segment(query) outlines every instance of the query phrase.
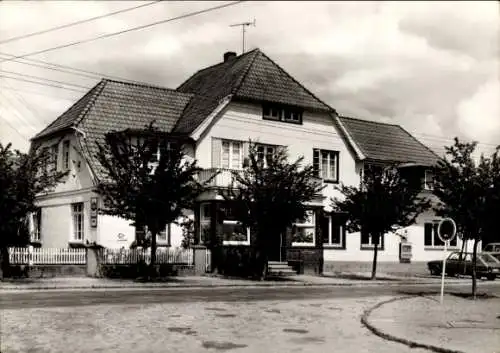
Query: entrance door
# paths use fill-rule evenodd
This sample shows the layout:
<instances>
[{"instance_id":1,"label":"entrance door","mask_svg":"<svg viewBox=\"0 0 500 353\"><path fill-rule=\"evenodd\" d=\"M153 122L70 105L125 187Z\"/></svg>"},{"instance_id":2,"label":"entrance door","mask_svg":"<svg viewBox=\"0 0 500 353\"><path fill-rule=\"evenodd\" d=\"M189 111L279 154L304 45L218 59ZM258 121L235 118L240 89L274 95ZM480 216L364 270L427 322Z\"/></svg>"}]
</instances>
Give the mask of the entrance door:
<instances>
[{"instance_id":1,"label":"entrance door","mask_svg":"<svg viewBox=\"0 0 500 353\"><path fill-rule=\"evenodd\" d=\"M268 243L269 245L268 253L269 255L269 261L285 261L286 257L284 251L285 253L286 246L283 235L275 235L270 238Z\"/></svg>"}]
</instances>

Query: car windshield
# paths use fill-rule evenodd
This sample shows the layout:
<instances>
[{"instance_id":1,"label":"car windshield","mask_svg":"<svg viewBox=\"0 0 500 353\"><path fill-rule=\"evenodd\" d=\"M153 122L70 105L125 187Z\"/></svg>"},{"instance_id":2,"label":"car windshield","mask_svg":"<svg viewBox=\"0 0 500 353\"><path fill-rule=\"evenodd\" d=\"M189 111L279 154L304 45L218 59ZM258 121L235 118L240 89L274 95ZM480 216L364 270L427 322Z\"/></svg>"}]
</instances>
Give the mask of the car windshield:
<instances>
[{"instance_id":1,"label":"car windshield","mask_svg":"<svg viewBox=\"0 0 500 353\"><path fill-rule=\"evenodd\" d=\"M500 261L496 259L496 258L489 254L481 254L480 256L483 261L487 263L500 263Z\"/></svg>"}]
</instances>

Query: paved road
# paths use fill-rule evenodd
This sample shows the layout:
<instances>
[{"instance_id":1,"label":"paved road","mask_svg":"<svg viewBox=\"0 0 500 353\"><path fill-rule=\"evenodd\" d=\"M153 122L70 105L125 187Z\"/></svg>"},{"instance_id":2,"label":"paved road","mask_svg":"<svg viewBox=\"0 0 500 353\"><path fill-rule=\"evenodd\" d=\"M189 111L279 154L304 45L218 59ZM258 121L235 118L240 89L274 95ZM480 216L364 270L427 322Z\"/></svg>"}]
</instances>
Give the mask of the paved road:
<instances>
[{"instance_id":1,"label":"paved road","mask_svg":"<svg viewBox=\"0 0 500 353\"><path fill-rule=\"evenodd\" d=\"M7 309L49 307L71 307L102 304L140 304L149 303L153 304L168 303L203 302L229 302L275 300L286 301L301 299L357 298L387 295L398 295L410 293L432 292L437 293L440 289L439 284L427 284L423 285L383 285L320 287L265 287L215 288L177 289L169 288L147 289L59 290L3 292L0 297L0 310ZM500 295L500 283L490 283L479 287L479 292ZM446 287L446 293L459 292L466 293L470 291L470 284L465 285L450 285Z\"/></svg>"}]
</instances>

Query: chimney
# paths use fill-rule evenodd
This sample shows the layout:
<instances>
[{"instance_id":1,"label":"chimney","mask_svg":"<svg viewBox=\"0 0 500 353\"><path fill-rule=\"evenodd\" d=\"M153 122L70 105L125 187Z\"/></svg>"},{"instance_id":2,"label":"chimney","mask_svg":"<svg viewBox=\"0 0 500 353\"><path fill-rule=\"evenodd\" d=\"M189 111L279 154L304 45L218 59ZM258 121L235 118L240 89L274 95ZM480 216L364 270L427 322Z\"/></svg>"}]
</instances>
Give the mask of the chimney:
<instances>
[{"instance_id":1,"label":"chimney","mask_svg":"<svg viewBox=\"0 0 500 353\"><path fill-rule=\"evenodd\" d=\"M224 60L224 62L226 62L233 59L237 56L236 52L225 52L223 56Z\"/></svg>"}]
</instances>

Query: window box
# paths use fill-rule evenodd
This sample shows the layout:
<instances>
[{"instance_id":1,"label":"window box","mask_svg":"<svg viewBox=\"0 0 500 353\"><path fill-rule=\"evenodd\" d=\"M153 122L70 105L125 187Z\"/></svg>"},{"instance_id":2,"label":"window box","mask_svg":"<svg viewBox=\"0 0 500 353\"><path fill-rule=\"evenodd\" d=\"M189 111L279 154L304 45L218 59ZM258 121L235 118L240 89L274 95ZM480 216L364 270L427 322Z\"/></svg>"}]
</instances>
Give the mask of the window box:
<instances>
[{"instance_id":1,"label":"window box","mask_svg":"<svg viewBox=\"0 0 500 353\"><path fill-rule=\"evenodd\" d=\"M326 183L339 183L339 152L326 150L314 149L313 152L313 166L316 176L321 179Z\"/></svg>"}]
</instances>

